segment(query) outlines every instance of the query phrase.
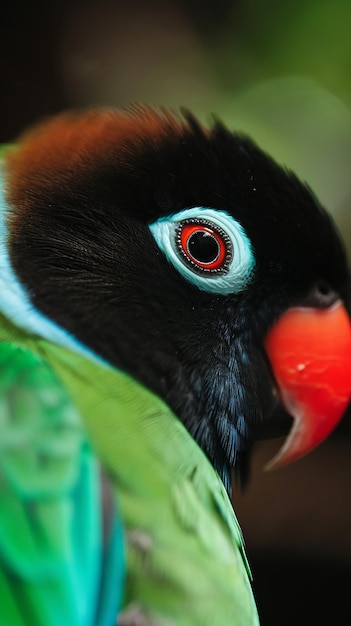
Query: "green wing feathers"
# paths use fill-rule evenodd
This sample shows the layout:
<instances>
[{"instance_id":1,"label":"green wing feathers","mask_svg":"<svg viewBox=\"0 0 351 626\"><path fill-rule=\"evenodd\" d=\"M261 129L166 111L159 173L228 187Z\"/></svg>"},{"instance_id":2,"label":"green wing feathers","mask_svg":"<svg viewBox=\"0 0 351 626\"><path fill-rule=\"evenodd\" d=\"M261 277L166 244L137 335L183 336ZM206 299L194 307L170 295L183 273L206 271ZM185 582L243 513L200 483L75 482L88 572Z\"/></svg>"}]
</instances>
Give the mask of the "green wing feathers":
<instances>
[{"instance_id":1,"label":"green wing feathers","mask_svg":"<svg viewBox=\"0 0 351 626\"><path fill-rule=\"evenodd\" d=\"M135 602L152 624L186 626L255 626L258 622L243 547L241 533L230 502L220 479L203 453L180 422L160 399L126 375L65 351L48 343L45 347L46 358L51 362L70 389L85 420L91 440L115 487L115 497L120 506L127 539L127 575L121 624L129 624L129 611L136 611Z\"/></svg>"},{"instance_id":2,"label":"green wing feathers","mask_svg":"<svg viewBox=\"0 0 351 626\"><path fill-rule=\"evenodd\" d=\"M162 401L127 375L36 337L29 337L7 326L4 319L1 330L3 340L12 332L15 343L0 343L1 421L0 574L0 623L12 626L112 626L123 589L123 602L118 624L122 626L134 624L136 617L153 626L257 626L258 622L240 530L223 485L206 457L180 422ZM126 551L126 579L123 585L123 557L121 525L111 516L106 540L106 520L102 520L99 469L90 448L89 440L104 468L112 494L114 507L118 506L123 522Z\"/></svg>"},{"instance_id":3,"label":"green wing feathers","mask_svg":"<svg viewBox=\"0 0 351 626\"><path fill-rule=\"evenodd\" d=\"M98 596L102 547L102 526L100 499L100 477L98 465L87 441L80 417L66 390L50 367L30 350L6 342L0 344L0 555L0 623L9 626L60 626L64 624L93 626L97 625Z\"/></svg>"}]
</instances>

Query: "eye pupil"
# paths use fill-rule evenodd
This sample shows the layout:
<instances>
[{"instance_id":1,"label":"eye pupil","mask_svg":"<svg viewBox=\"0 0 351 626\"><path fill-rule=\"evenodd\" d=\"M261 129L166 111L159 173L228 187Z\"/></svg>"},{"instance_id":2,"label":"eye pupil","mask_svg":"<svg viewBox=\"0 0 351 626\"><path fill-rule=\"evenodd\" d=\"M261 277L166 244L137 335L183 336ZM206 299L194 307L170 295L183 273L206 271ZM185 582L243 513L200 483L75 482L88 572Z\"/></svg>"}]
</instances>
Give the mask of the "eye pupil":
<instances>
[{"instance_id":1,"label":"eye pupil","mask_svg":"<svg viewBox=\"0 0 351 626\"><path fill-rule=\"evenodd\" d=\"M205 264L213 262L217 259L220 251L219 245L216 239L208 232L199 230L190 236L187 242L187 247L191 256L198 261Z\"/></svg>"}]
</instances>

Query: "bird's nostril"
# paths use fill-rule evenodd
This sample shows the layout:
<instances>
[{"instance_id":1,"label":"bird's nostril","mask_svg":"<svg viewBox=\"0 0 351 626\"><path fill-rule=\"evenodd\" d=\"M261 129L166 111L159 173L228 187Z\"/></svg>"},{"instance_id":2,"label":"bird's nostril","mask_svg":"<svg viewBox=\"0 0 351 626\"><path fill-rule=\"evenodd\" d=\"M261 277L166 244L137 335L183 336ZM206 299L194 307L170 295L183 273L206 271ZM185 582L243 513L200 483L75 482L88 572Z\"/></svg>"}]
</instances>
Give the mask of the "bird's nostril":
<instances>
[{"instance_id":1,"label":"bird's nostril","mask_svg":"<svg viewBox=\"0 0 351 626\"><path fill-rule=\"evenodd\" d=\"M317 292L322 296L320 297L326 297L330 296L333 291L327 282L320 282L318 284L317 282L316 288Z\"/></svg>"},{"instance_id":2,"label":"bird's nostril","mask_svg":"<svg viewBox=\"0 0 351 626\"><path fill-rule=\"evenodd\" d=\"M328 282L322 280L318 281L310 291L308 295L306 305L318 308L326 308L330 306L340 298L339 294L330 286Z\"/></svg>"}]
</instances>

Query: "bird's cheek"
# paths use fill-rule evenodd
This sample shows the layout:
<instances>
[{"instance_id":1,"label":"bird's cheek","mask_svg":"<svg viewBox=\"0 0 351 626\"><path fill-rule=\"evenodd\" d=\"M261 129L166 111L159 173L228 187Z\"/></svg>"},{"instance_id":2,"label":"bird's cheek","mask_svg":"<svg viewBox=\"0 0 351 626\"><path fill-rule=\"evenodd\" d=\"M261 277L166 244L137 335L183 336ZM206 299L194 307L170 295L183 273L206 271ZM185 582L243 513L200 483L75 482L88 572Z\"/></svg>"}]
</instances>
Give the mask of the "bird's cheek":
<instances>
[{"instance_id":1,"label":"bird's cheek","mask_svg":"<svg viewBox=\"0 0 351 626\"><path fill-rule=\"evenodd\" d=\"M265 342L265 347L279 391L282 403L287 412L293 417L293 424L286 440L279 452L269 464L269 468L281 466L299 458L306 454L325 439L343 416L351 397L351 328L350 319L340 300L327 309L303 308L294 308L286 311L268 333Z\"/></svg>"}]
</instances>

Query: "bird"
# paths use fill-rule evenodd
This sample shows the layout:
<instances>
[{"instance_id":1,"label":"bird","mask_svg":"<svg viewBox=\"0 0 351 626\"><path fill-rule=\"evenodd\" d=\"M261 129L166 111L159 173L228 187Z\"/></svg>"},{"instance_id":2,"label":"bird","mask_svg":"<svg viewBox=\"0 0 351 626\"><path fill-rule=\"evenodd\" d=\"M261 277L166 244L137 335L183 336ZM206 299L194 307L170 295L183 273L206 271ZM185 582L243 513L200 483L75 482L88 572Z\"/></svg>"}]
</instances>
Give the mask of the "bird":
<instances>
[{"instance_id":1,"label":"bird","mask_svg":"<svg viewBox=\"0 0 351 626\"><path fill-rule=\"evenodd\" d=\"M215 117L207 127L190 112L136 105L124 109L103 108L64 112L39 122L2 150L0 177L0 469L0 623L9 626L256 626L259 619L243 537L230 499L233 480L244 488L249 481L251 452L257 440L280 436L287 438L270 467L296 460L325 439L345 413L351 394L351 328L348 310L350 291L348 264L344 246L333 221L305 182L277 163L246 134L230 130Z\"/></svg>"}]
</instances>

